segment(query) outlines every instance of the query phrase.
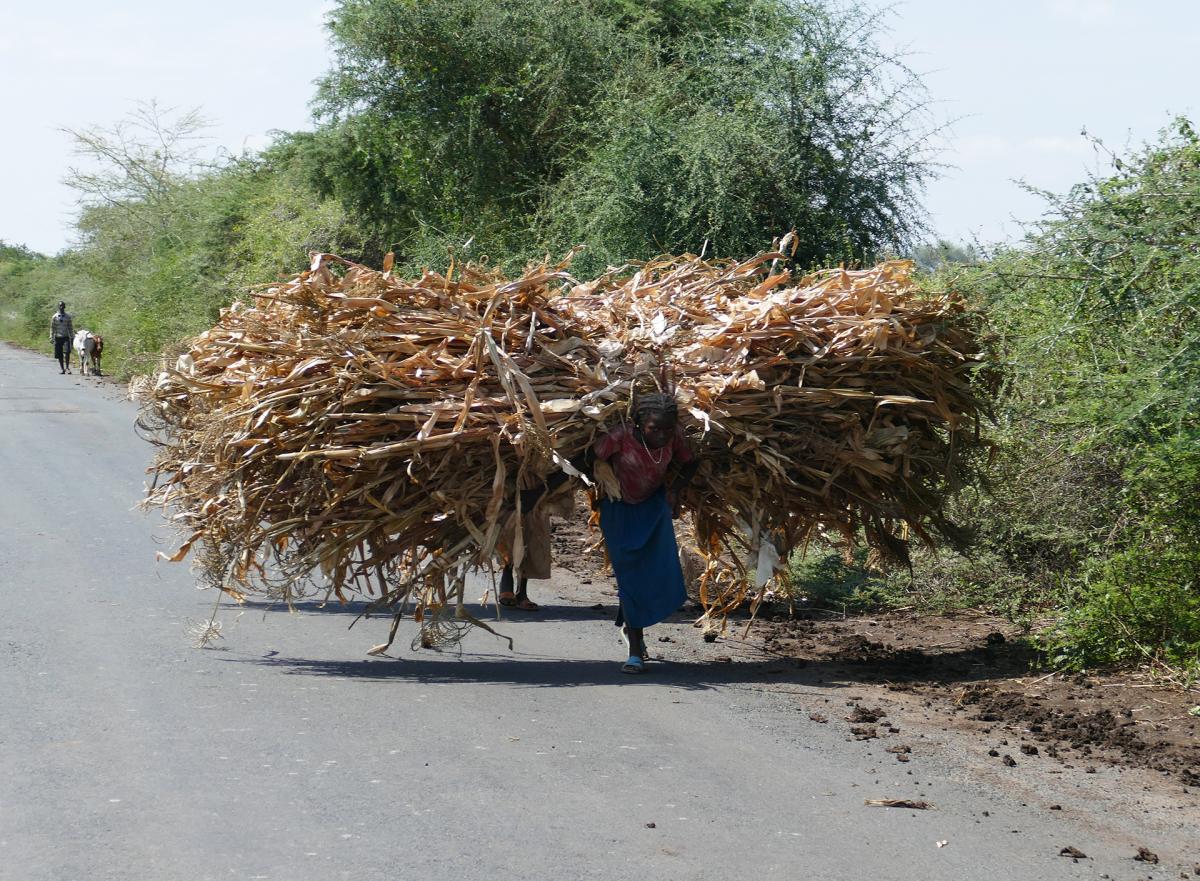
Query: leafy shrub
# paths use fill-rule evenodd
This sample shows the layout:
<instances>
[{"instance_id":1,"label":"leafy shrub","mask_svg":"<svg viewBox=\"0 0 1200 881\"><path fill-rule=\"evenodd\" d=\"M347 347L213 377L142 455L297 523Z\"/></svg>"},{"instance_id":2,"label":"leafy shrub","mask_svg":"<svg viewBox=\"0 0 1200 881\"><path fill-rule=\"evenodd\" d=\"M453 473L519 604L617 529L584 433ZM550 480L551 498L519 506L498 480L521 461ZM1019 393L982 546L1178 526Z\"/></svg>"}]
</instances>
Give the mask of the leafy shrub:
<instances>
[{"instance_id":1,"label":"leafy shrub","mask_svg":"<svg viewBox=\"0 0 1200 881\"><path fill-rule=\"evenodd\" d=\"M791 599L810 602L817 606L828 608L866 610L883 604L877 594L884 581L866 566L866 549L856 548L849 560L843 550L821 543L814 543L804 550L796 553L789 562L787 588Z\"/></svg>"},{"instance_id":2,"label":"leafy shrub","mask_svg":"<svg viewBox=\"0 0 1200 881\"><path fill-rule=\"evenodd\" d=\"M1186 670L1192 679L1200 675L1200 588L1196 582L1200 566L1200 548L1193 547L1148 553L1142 549L1130 549L1087 564L1080 575L1076 604L1068 609L1062 622L1046 636L1046 646L1055 665L1076 669L1094 666L1131 665L1159 662Z\"/></svg>"},{"instance_id":3,"label":"leafy shrub","mask_svg":"<svg viewBox=\"0 0 1200 881\"><path fill-rule=\"evenodd\" d=\"M1063 620L1047 639L1056 660L1073 666L1160 661L1186 667L1200 663L1200 604L1196 578L1200 568L1200 330L1193 319L1200 309L1200 141L1188 120L1180 120L1155 143L1125 157L1112 156L1112 174L1082 183L1063 196L1050 196L1052 216L1032 230L1024 246L1002 251L986 263L957 273L955 280L987 307L1005 353L1008 386L1000 407L997 437L1002 444L990 494L960 499L961 511L978 535L981 550L1003 560L1005 571L1022 570L1047 585L1046 596L1061 601Z\"/></svg>"}]
</instances>

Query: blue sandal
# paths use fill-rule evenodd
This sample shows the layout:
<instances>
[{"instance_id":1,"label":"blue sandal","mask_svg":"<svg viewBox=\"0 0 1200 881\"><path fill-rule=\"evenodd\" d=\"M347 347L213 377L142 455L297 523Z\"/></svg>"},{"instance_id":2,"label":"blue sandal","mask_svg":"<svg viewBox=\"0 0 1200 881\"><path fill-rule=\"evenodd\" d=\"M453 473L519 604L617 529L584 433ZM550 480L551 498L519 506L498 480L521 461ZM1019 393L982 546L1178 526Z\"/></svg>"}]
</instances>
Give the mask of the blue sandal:
<instances>
[{"instance_id":1,"label":"blue sandal","mask_svg":"<svg viewBox=\"0 0 1200 881\"><path fill-rule=\"evenodd\" d=\"M643 660L640 656L631 654L627 660L622 666L621 671L628 674L642 674L645 670L645 666Z\"/></svg>"},{"instance_id":2,"label":"blue sandal","mask_svg":"<svg viewBox=\"0 0 1200 881\"><path fill-rule=\"evenodd\" d=\"M639 656L643 662L649 660L649 654L643 638L639 638L636 644L630 637L627 626L621 626L621 636L628 653L632 656Z\"/></svg>"}]
</instances>

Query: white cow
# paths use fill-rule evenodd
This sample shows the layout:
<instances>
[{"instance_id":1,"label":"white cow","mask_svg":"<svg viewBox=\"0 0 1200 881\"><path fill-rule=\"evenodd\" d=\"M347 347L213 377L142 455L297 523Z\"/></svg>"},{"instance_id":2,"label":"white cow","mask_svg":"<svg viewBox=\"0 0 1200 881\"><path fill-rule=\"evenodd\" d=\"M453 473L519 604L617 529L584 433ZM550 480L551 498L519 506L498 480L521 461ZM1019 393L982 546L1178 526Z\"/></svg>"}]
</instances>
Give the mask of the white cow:
<instances>
[{"instance_id":1,"label":"white cow","mask_svg":"<svg viewBox=\"0 0 1200 881\"><path fill-rule=\"evenodd\" d=\"M73 342L74 348L79 353L81 374L86 375L90 374L101 375L100 361L103 348L103 337L81 328L75 335Z\"/></svg>"}]
</instances>

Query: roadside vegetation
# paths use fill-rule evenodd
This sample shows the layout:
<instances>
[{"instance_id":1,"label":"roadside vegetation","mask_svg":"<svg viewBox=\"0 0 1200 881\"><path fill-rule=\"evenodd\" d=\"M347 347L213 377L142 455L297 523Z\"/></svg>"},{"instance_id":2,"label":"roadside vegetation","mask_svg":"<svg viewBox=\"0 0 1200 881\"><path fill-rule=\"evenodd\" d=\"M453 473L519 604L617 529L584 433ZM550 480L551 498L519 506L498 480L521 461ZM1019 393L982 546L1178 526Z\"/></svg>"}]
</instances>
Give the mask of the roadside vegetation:
<instances>
[{"instance_id":1,"label":"roadside vegetation","mask_svg":"<svg viewBox=\"0 0 1200 881\"><path fill-rule=\"evenodd\" d=\"M331 251L376 265L391 250L401 272L484 258L509 269L583 245L573 267L582 275L668 251L744 257L795 227L798 266L863 262L899 253L915 257L927 286L962 290L989 318L1003 389L990 433L995 443L986 485L964 487L951 514L974 538L969 555L915 550L912 572L874 572L861 555L815 546L792 562L794 592L834 608L987 608L1030 626L1054 666L1149 665L1182 681L1200 676L1200 227L1200 140L1183 118L1155 142L1126 155L1109 155L1109 169L1063 194L1044 194L1051 212L1019 243L988 254L951 243L925 244L920 188L936 173L933 120L919 79L873 40L881 22L853 6L764 0L534 2L523 0L341 0L329 17L336 63L314 93L315 130L280 134L264 152L224 158L204 153L204 119L148 106L109 126L68 130L81 158L67 178L81 197L76 244L55 257L0 242L0 336L44 348L53 304L65 298L77 322L106 336L106 366L125 375L147 369L161 350L207 326L240 291L305 267L310 251Z\"/></svg>"},{"instance_id":2,"label":"roadside vegetation","mask_svg":"<svg viewBox=\"0 0 1200 881\"><path fill-rule=\"evenodd\" d=\"M833 607L923 606L929 608L984 607L1029 626L1051 621L1038 635L1051 665L1064 668L1147 664L1183 682L1200 679L1200 226L1200 141L1190 121L1180 118L1155 142L1127 155L1109 155L1109 172L1081 183L1065 194L1044 194L1050 210L1021 243L986 257L958 252L959 262L938 258L939 248L923 249L930 286L951 286L969 295L988 314L1005 383L991 434L996 446L987 485L965 488L955 502L952 518L972 532L971 554L916 552L913 572L874 573L832 549L815 549L793 565L796 586Z\"/></svg>"}]
</instances>

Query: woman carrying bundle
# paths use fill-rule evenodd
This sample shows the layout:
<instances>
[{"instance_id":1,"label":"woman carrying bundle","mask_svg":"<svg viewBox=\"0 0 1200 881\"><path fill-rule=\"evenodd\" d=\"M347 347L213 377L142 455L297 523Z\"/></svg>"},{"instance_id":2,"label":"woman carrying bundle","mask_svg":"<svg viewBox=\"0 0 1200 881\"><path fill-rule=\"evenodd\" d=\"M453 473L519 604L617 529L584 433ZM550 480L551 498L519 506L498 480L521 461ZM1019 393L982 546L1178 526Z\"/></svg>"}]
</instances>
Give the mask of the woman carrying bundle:
<instances>
[{"instance_id":1,"label":"woman carrying bundle","mask_svg":"<svg viewBox=\"0 0 1200 881\"><path fill-rule=\"evenodd\" d=\"M592 448L595 458L609 462L620 484L621 500L602 499L600 503L600 525L618 586L621 622L629 654L622 668L627 673L642 673L648 656L644 638L644 629L665 619L679 608L687 598L672 521L679 514L679 496L694 476L699 465L678 424L676 400L670 394L651 394L636 399L633 425L621 425L600 438ZM670 486L666 486L666 474L674 461L682 466Z\"/></svg>"},{"instance_id":2,"label":"woman carrying bundle","mask_svg":"<svg viewBox=\"0 0 1200 881\"><path fill-rule=\"evenodd\" d=\"M643 629L661 621L677 610L687 599L672 522L679 512L679 496L695 475L699 464L678 423L677 405L672 395L656 393L635 398L632 425L622 424L598 439L595 444L572 462L580 471L591 472L597 460L608 462L618 481L621 498L600 500L600 524L617 582L620 604L617 622L621 627L629 654L621 669L630 674L643 673L648 656ZM522 506L529 509L543 490L522 493ZM567 477L559 472L547 480L550 489L562 483ZM669 487L666 482L667 472L675 462L681 466Z\"/></svg>"}]
</instances>

